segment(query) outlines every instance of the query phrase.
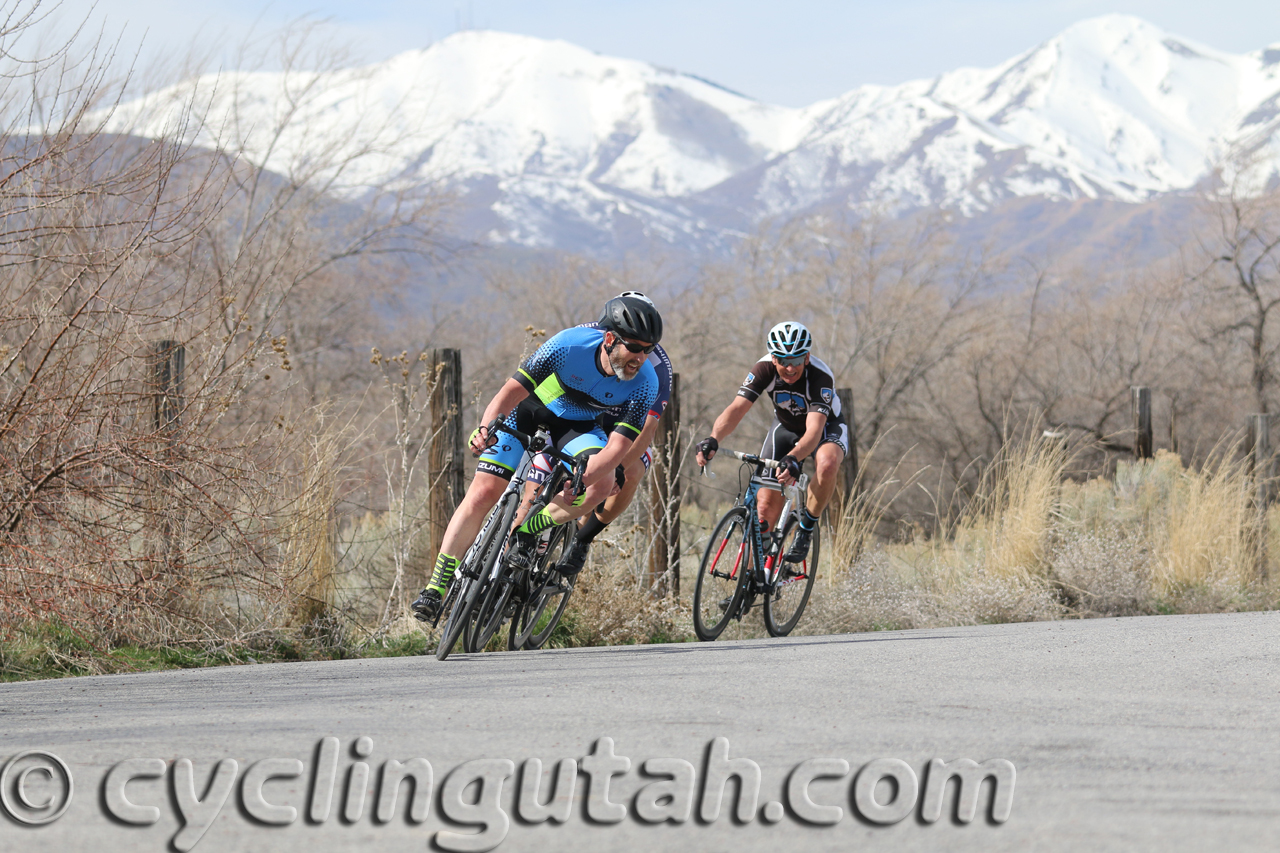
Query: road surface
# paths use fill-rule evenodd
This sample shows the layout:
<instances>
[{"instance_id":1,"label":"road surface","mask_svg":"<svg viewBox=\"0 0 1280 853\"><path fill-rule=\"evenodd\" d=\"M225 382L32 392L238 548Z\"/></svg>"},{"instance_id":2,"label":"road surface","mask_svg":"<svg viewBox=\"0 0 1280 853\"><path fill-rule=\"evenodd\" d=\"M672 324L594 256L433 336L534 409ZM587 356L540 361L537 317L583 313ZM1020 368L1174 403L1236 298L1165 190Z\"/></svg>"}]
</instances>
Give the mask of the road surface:
<instances>
[{"instance_id":1,"label":"road surface","mask_svg":"<svg viewBox=\"0 0 1280 853\"><path fill-rule=\"evenodd\" d=\"M3 849L31 851L276 851L484 849L515 850L813 850L1272 851L1280 849L1280 612L1032 623L771 640L470 655L231 667L0 685L0 751L6 808L22 818L0 817ZM554 772L563 758L579 761L570 799L550 800ZM416 803L413 784L387 785L383 776L409 775L426 791L425 766L431 768L430 798ZM978 794L970 821L956 789ZM973 779L945 781L968 758ZM521 785L540 778L539 801L531 800ZM58 759L74 782L66 800ZM542 778L524 763L540 758Z\"/></svg>"}]
</instances>

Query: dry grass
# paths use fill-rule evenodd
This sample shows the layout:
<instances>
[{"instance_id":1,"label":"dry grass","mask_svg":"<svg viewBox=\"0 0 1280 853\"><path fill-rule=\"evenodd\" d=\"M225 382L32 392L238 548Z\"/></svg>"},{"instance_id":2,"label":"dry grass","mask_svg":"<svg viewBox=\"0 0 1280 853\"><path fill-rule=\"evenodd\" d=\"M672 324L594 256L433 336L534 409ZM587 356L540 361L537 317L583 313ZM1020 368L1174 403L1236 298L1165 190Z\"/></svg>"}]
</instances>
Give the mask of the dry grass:
<instances>
[{"instance_id":1,"label":"dry grass","mask_svg":"<svg viewBox=\"0 0 1280 853\"><path fill-rule=\"evenodd\" d=\"M1115 479L1096 478L1080 484L1062 478L1069 458L1060 445L1039 438L1012 445L984 472L977 496L936 536L896 544L883 543L853 561L826 565L833 583L819 586L801 628L806 634L1069 618L1187 612L1217 612L1275 607L1280 595L1258 570L1260 533L1250 472L1230 448L1218 453L1200 470L1185 468L1178 456L1162 451L1153 460L1120 464ZM1272 507L1266 525L1267 554L1274 560L1280 541L1280 512Z\"/></svg>"}]
</instances>

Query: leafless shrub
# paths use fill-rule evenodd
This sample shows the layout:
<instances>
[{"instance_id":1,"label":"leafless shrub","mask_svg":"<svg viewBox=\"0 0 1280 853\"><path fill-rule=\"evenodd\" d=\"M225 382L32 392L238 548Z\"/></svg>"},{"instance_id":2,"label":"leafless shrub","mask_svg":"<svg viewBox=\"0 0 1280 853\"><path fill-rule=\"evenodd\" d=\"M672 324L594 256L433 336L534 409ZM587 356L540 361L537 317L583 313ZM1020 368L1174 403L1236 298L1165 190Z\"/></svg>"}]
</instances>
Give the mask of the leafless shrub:
<instances>
[{"instance_id":1,"label":"leafless shrub","mask_svg":"<svg viewBox=\"0 0 1280 853\"><path fill-rule=\"evenodd\" d=\"M315 622L334 603L334 511L343 490L341 436L326 431L314 393L290 380L293 368L321 355L290 348L335 318L327 306L303 310L318 288L349 279L363 260L385 252L429 251L441 203L415 190L370 186L365 206L353 206L334 197L335 182L377 151L377 134L300 158L273 172L255 145L301 131L311 90L289 91L294 111L281 114L275 126L244 128L201 101L199 89L166 100L164 129L145 138L120 132L141 129L142 115L112 104L106 58L77 65L65 44L54 57L10 61L2 78L7 125L0 140L0 461L0 624L53 620L106 642L243 639L284 625ZM301 61L296 41L285 40L284 61ZM229 115L248 94L232 86ZM298 80L301 69L286 66L282 80ZM166 385L153 380L163 361ZM199 147L213 135L219 148Z\"/></svg>"}]
</instances>

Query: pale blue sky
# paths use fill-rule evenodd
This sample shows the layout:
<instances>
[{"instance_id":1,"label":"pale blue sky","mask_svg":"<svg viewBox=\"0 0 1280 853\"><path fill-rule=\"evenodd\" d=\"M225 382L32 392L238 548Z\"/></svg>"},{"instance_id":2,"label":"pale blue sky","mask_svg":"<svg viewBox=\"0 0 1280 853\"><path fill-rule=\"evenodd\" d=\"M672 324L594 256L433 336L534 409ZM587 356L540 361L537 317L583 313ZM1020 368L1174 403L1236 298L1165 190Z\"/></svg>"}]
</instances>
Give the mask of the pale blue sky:
<instances>
[{"instance_id":1,"label":"pale blue sky","mask_svg":"<svg viewBox=\"0 0 1280 853\"><path fill-rule=\"evenodd\" d=\"M330 18L363 58L375 60L446 37L460 26L493 29L566 40L602 53L648 61L698 75L767 102L798 106L837 95L863 83L899 83L961 66L992 66L1046 39L1077 20L1113 12L1133 13L1177 34L1223 50L1245 52L1280 42L1280 4L1274 0L1138 0L1129 3L1086 0L897 0L890 2L841 2L834 0L407 0L217 0L209 5L178 0L96 0L97 15L131 44L147 31L144 53L218 35L233 41L255 26L269 29L304 13ZM60 15L69 20L82 18L94 0L63 0Z\"/></svg>"}]
</instances>

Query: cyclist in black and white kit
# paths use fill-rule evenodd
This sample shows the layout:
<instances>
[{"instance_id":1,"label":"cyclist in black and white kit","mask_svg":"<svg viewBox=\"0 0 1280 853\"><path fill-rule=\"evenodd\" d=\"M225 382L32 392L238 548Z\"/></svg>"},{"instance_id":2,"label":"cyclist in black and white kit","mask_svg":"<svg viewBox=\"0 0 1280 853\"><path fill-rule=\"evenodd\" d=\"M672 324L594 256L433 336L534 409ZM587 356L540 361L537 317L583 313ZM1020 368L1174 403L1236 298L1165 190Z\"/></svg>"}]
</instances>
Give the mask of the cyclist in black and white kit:
<instances>
[{"instance_id":1,"label":"cyclist in black and white kit","mask_svg":"<svg viewBox=\"0 0 1280 853\"><path fill-rule=\"evenodd\" d=\"M697 444L697 464L705 466L719 449L719 442L733 432L759 396L768 395L774 404L775 419L767 434L760 455L783 463L776 477L785 486L798 479L803 462L812 455L816 469L800 519L800 529L784 560L797 563L806 558L814 525L834 493L839 467L848 451L848 430L834 386L834 374L824 362L811 356L812 336L803 324L789 320L773 327L767 335L768 355L753 366L733 400L715 421L711 435ZM784 499L780 491L762 490L757 494L762 528L767 530L778 523Z\"/></svg>"}]
</instances>

